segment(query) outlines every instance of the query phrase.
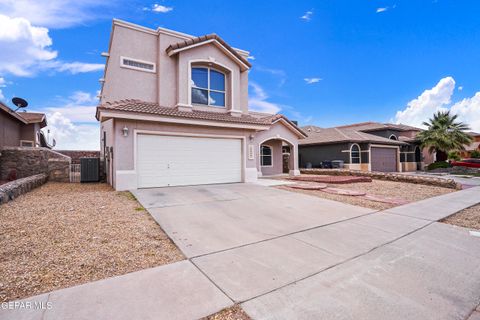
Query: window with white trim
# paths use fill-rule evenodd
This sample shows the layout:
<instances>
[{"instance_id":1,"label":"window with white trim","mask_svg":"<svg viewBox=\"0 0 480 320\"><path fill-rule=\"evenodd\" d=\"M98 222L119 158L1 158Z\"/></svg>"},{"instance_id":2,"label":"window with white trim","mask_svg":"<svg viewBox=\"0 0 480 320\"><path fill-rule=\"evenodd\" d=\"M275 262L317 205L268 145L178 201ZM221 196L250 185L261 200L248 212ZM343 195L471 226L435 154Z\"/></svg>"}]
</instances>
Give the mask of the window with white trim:
<instances>
[{"instance_id":1,"label":"window with white trim","mask_svg":"<svg viewBox=\"0 0 480 320\"><path fill-rule=\"evenodd\" d=\"M156 64L151 62L136 59L125 57L121 57L121 66L125 68L128 68L141 71L152 72L152 73L156 72Z\"/></svg>"},{"instance_id":2,"label":"window with white trim","mask_svg":"<svg viewBox=\"0 0 480 320\"><path fill-rule=\"evenodd\" d=\"M191 98L192 104L198 104L212 106L225 107L226 92L225 79L225 74L212 68L204 67L192 67L191 78Z\"/></svg>"},{"instance_id":3,"label":"window with white trim","mask_svg":"<svg viewBox=\"0 0 480 320\"><path fill-rule=\"evenodd\" d=\"M360 152L360 148L357 144L353 144L351 147L350 152L350 156L351 164L357 164L361 163Z\"/></svg>"},{"instance_id":4,"label":"window with white trim","mask_svg":"<svg viewBox=\"0 0 480 320\"><path fill-rule=\"evenodd\" d=\"M272 156L272 149L270 146L264 145L265 146L261 146L260 155L261 166L272 166L273 161Z\"/></svg>"},{"instance_id":5,"label":"window with white trim","mask_svg":"<svg viewBox=\"0 0 480 320\"><path fill-rule=\"evenodd\" d=\"M398 140L397 136L395 134L391 134L389 138L389 139L394 140Z\"/></svg>"}]
</instances>

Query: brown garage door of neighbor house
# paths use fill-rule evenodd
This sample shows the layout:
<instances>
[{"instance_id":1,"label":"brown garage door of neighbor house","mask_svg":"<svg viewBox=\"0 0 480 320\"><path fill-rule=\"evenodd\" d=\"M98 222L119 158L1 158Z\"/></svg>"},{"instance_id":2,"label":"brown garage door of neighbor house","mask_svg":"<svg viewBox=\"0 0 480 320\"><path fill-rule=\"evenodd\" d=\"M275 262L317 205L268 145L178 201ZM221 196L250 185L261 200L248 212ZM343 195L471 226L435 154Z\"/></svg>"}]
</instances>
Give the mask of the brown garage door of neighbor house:
<instances>
[{"instance_id":1,"label":"brown garage door of neighbor house","mask_svg":"<svg viewBox=\"0 0 480 320\"><path fill-rule=\"evenodd\" d=\"M397 148L389 148L371 147L371 171L388 172L397 172Z\"/></svg>"}]
</instances>

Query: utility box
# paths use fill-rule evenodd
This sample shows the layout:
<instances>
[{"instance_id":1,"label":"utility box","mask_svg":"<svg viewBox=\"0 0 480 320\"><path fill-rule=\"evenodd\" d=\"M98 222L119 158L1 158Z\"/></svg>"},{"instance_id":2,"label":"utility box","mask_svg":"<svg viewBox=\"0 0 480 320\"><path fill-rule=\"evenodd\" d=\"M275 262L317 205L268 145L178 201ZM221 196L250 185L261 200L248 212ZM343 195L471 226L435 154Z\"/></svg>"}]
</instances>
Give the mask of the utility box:
<instances>
[{"instance_id":1,"label":"utility box","mask_svg":"<svg viewBox=\"0 0 480 320\"><path fill-rule=\"evenodd\" d=\"M332 162L331 160L332 168L344 168L344 161L340 160L333 160Z\"/></svg>"},{"instance_id":2,"label":"utility box","mask_svg":"<svg viewBox=\"0 0 480 320\"><path fill-rule=\"evenodd\" d=\"M100 159L98 158L80 158L80 174L81 172L80 182L99 182L100 180Z\"/></svg>"}]
</instances>

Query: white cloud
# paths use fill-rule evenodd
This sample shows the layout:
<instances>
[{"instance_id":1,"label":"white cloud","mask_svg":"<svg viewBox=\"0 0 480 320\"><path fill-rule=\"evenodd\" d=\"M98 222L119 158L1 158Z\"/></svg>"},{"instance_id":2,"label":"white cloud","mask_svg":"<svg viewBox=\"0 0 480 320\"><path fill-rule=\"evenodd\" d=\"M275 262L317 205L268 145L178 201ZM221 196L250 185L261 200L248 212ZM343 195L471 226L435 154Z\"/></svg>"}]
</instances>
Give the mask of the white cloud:
<instances>
[{"instance_id":1,"label":"white cloud","mask_svg":"<svg viewBox=\"0 0 480 320\"><path fill-rule=\"evenodd\" d=\"M253 90L249 96L249 109L253 111L268 113L274 114L279 112L282 108L277 104L267 101L269 97L263 88L259 85L254 82L250 81L249 85Z\"/></svg>"},{"instance_id":2,"label":"white cloud","mask_svg":"<svg viewBox=\"0 0 480 320\"><path fill-rule=\"evenodd\" d=\"M56 141L55 149L60 150L99 150L100 142L99 126L97 123L85 124L76 124L59 112L56 112L47 114L48 127L42 129L44 133L49 136L50 143L53 137ZM46 133L50 130L49 134Z\"/></svg>"},{"instance_id":3,"label":"white cloud","mask_svg":"<svg viewBox=\"0 0 480 320\"><path fill-rule=\"evenodd\" d=\"M40 25L49 28L63 28L81 24L102 17L107 18L107 11L98 9L115 5L114 1L82 0L50 0L46 1L30 0L2 0L0 3L0 13L13 18L23 18L36 25Z\"/></svg>"},{"instance_id":4,"label":"white cloud","mask_svg":"<svg viewBox=\"0 0 480 320\"><path fill-rule=\"evenodd\" d=\"M10 73L19 76L26 76L32 73L31 68L41 63L51 61L57 57L57 52L49 48L52 44L52 40L48 34L48 29L41 27L32 26L30 22L23 18L11 18L4 15L0 15L0 72Z\"/></svg>"},{"instance_id":5,"label":"white cloud","mask_svg":"<svg viewBox=\"0 0 480 320\"><path fill-rule=\"evenodd\" d=\"M458 91L462 91L463 90L463 86L458 86L457 90L458 88Z\"/></svg>"},{"instance_id":6,"label":"white cloud","mask_svg":"<svg viewBox=\"0 0 480 320\"><path fill-rule=\"evenodd\" d=\"M99 150L99 126L95 118L96 106L99 100L92 94L82 91L78 91L73 93L70 97L61 101L59 106L49 107L40 111L46 113L48 125L44 130L45 134L50 130L50 143L53 137L57 141L56 149L96 150Z\"/></svg>"},{"instance_id":7,"label":"white cloud","mask_svg":"<svg viewBox=\"0 0 480 320\"><path fill-rule=\"evenodd\" d=\"M306 12L305 13L304 15L299 18L302 19L306 21L310 21L312 18L313 14L313 10L310 10Z\"/></svg>"},{"instance_id":8,"label":"white cloud","mask_svg":"<svg viewBox=\"0 0 480 320\"><path fill-rule=\"evenodd\" d=\"M152 11L160 13L165 13L169 12L173 10L173 7L170 7L157 4L154 4L152 8Z\"/></svg>"},{"instance_id":9,"label":"white cloud","mask_svg":"<svg viewBox=\"0 0 480 320\"><path fill-rule=\"evenodd\" d=\"M450 109L452 113L458 115L459 120L466 123L470 126L473 131L480 132L480 92L476 92L474 96L470 98L463 99L463 100L456 103Z\"/></svg>"},{"instance_id":10,"label":"white cloud","mask_svg":"<svg viewBox=\"0 0 480 320\"><path fill-rule=\"evenodd\" d=\"M57 68L55 68L59 71L66 71L72 73L72 74L85 73L104 70L105 65L103 64L92 63L74 62L70 62L72 63L59 63Z\"/></svg>"},{"instance_id":11,"label":"white cloud","mask_svg":"<svg viewBox=\"0 0 480 320\"><path fill-rule=\"evenodd\" d=\"M445 77L440 80L433 88L426 90L418 97L410 101L405 109L397 112L394 121L397 123L401 123L415 126L422 127L422 123L432 117L435 112L441 110L450 110L452 114L457 114L459 120L467 124L475 131L480 131L480 92L476 92L474 96L470 98L466 98L462 100L452 104L452 97L455 87L455 80L451 77Z\"/></svg>"},{"instance_id":12,"label":"white cloud","mask_svg":"<svg viewBox=\"0 0 480 320\"><path fill-rule=\"evenodd\" d=\"M320 78L304 78L304 81L308 84L312 84L320 82L320 81L324 79Z\"/></svg>"},{"instance_id":13,"label":"white cloud","mask_svg":"<svg viewBox=\"0 0 480 320\"><path fill-rule=\"evenodd\" d=\"M6 87L6 82L4 78L0 77L0 88L2 88ZM2 89L0 89L0 100L4 100L5 99L4 95L2 91Z\"/></svg>"},{"instance_id":14,"label":"white cloud","mask_svg":"<svg viewBox=\"0 0 480 320\"><path fill-rule=\"evenodd\" d=\"M256 56L250 55L246 58L249 60L255 60L256 58L254 57Z\"/></svg>"},{"instance_id":15,"label":"white cloud","mask_svg":"<svg viewBox=\"0 0 480 320\"><path fill-rule=\"evenodd\" d=\"M388 10L388 7L381 7L376 9L376 13L379 13L384 12Z\"/></svg>"},{"instance_id":16,"label":"white cloud","mask_svg":"<svg viewBox=\"0 0 480 320\"><path fill-rule=\"evenodd\" d=\"M431 89L426 90L419 96L408 103L406 109L396 113L395 120L398 123L402 123L420 127L423 122L427 120L437 111L445 108L451 101L451 97L455 87L455 80L449 76L442 79Z\"/></svg>"},{"instance_id":17,"label":"white cloud","mask_svg":"<svg viewBox=\"0 0 480 320\"><path fill-rule=\"evenodd\" d=\"M49 31L47 28L34 26L29 21L24 18L12 18L0 14L0 73L8 73L17 76L31 76L40 71L47 70L53 70L61 72L69 72L73 74L103 70L104 64L76 62L64 62L57 59L58 52L51 48L52 44L52 40L49 35Z\"/></svg>"}]
</instances>

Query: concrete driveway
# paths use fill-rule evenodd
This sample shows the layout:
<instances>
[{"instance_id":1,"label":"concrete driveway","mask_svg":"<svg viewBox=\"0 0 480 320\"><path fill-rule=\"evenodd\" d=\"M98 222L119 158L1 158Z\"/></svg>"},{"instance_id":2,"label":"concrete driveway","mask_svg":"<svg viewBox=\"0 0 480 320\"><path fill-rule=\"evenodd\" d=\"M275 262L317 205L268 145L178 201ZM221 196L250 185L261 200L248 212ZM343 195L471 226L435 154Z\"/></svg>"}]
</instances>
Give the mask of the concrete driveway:
<instances>
[{"instance_id":1,"label":"concrete driveway","mask_svg":"<svg viewBox=\"0 0 480 320\"><path fill-rule=\"evenodd\" d=\"M213 253L262 241L356 217L373 212L372 210L310 196L253 184L223 184L214 185L145 189L141 189L133 191L138 200L150 213L185 254L189 258Z\"/></svg>"},{"instance_id":2,"label":"concrete driveway","mask_svg":"<svg viewBox=\"0 0 480 320\"><path fill-rule=\"evenodd\" d=\"M250 316L256 319L387 319L465 319L480 302L480 238L471 237L467 230L434 222L443 217L479 202L479 187L430 199L380 212L292 192L251 184L219 185L136 190L134 194L196 267L233 302L240 303Z\"/></svg>"}]
</instances>

